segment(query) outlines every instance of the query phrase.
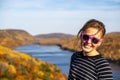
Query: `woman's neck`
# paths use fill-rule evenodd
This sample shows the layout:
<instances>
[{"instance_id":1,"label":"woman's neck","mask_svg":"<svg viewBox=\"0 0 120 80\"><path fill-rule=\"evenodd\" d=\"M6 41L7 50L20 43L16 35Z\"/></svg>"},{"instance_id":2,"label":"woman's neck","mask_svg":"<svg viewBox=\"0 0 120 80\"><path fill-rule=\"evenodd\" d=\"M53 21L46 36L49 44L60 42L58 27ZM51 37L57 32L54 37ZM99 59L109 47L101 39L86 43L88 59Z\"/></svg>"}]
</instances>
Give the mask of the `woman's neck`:
<instances>
[{"instance_id":1,"label":"woman's neck","mask_svg":"<svg viewBox=\"0 0 120 80\"><path fill-rule=\"evenodd\" d=\"M86 52L83 51L84 56L95 56L101 54L99 52L95 50L96 51Z\"/></svg>"}]
</instances>

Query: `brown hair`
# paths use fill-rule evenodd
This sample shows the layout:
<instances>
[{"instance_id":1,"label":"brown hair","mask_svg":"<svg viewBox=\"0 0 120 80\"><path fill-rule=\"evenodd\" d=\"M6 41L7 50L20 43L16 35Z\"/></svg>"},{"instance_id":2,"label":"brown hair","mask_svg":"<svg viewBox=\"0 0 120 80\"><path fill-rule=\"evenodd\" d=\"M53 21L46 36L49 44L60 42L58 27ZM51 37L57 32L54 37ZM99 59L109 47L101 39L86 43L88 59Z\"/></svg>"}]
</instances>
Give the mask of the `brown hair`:
<instances>
[{"instance_id":1,"label":"brown hair","mask_svg":"<svg viewBox=\"0 0 120 80\"><path fill-rule=\"evenodd\" d=\"M100 30L102 32L102 36L101 34L102 38L105 34L106 32L105 26L102 22L95 19L92 19L87 22L85 24L79 31L77 35L78 38L81 34L82 31L83 33L86 29L90 28L94 28L98 29L98 33Z\"/></svg>"}]
</instances>

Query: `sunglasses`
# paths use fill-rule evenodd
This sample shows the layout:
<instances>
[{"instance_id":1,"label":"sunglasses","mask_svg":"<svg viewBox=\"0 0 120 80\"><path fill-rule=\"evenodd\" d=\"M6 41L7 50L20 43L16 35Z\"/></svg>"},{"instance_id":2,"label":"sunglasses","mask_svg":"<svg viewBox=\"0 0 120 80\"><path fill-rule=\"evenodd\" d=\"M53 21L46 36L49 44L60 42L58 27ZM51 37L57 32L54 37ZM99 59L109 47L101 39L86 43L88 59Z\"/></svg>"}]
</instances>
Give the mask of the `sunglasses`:
<instances>
[{"instance_id":1,"label":"sunglasses","mask_svg":"<svg viewBox=\"0 0 120 80\"><path fill-rule=\"evenodd\" d=\"M83 34L82 32L81 37L83 41L87 41L91 40L92 43L96 44L101 40L99 39L98 39L92 36L85 34Z\"/></svg>"}]
</instances>

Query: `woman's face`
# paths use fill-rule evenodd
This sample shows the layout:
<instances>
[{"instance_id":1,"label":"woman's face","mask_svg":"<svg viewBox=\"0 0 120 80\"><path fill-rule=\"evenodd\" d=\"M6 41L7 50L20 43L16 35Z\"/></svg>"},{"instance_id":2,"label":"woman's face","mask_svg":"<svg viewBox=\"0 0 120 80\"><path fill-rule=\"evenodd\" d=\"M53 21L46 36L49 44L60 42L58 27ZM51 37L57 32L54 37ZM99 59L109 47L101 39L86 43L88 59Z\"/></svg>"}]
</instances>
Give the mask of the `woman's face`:
<instances>
[{"instance_id":1,"label":"woman's face","mask_svg":"<svg viewBox=\"0 0 120 80\"><path fill-rule=\"evenodd\" d=\"M83 51L88 53L91 52L96 51L96 50L101 44L102 40L101 35L101 31L97 31L99 30L95 28L90 28L86 29L86 31L82 32L81 39L81 46Z\"/></svg>"}]
</instances>

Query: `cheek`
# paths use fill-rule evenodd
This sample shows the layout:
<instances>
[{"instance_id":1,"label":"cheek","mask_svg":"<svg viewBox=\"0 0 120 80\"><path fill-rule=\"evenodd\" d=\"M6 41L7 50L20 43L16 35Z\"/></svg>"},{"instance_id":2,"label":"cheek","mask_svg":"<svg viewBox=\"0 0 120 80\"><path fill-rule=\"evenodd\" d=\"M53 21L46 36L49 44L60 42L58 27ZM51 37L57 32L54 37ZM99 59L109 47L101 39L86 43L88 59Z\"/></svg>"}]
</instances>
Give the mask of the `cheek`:
<instances>
[{"instance_id":1,"label":"cheek","mask_svg":"<svg viewBox=\"0 0 120 80\"><path fill-rule=\"evenodd\" d=\"M101 44L101 42L100 42L94 46L96 47L97 49Z\"/></svg>"}]
</instances>

